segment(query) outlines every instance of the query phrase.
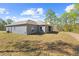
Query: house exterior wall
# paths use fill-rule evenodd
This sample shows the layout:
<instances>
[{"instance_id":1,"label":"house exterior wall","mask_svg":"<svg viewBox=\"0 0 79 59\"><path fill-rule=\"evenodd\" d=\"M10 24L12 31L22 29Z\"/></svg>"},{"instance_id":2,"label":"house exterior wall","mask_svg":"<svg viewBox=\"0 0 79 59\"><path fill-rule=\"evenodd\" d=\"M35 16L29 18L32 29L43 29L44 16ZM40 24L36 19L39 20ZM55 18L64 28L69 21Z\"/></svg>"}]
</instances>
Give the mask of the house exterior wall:
<instances>
[{"instance_id":1,"label":"house exterior wall","mask_svg":"<svg viewBox=\"0 0 79 59\"><path fill-rule=\"evenodd\" d=\"M38 27L38 33L45 33L45 26L41 25L39 26Z\"/></svg>"},{"instance_id":2,"label":"house exterior wall","mask_svg":"<svg viewBox=\"0 0 79 59\"><path fill-rule=\"evenodd\" d=\"M25 26L16 26L6 27L6 31L9 31L20 34L27 34L27 26L23 25Z\"/></svg>"},{"instance_id":3,"label":"house exterior wall","mask_svg":"<svg viewBox=\"0 0 79 59\"><path fill-rule=\"evenodd\" d=\"M6 31L9 31L14 33L23 34L27 34L40 33L48 33L49 31L49 26L45 25L36 25L26 24L28 25L24 25L14 26L6 27ZM52 28L51 27L51 29L52 29Z\"/></svg>"},{"instance_id":4,"label":"house exterior wall","mask_svg":"<svg viewBox=\"0 0 79 59\"><path fill-rule=\"evenodd\" d=\"M49 31L49 26L45 26L45 33L52 32L53 30L53 28L52 25L50 30L52 31Z\"/></svg>"},{"instance_id":5,"label":"house exterior wall","mask_svg":"<svg viewBox=\"0 0 79 59\"><path fill-rule=\"evenodd\" d=\"M45 33L52 32L53 31L53 27L51 25L50 28L51 26L51 31L49 31L49 26L47 25L42 25L38 26L38 33ZM40 29L41 26L41 31Z\"/></svg>"},{"instance_id":6,"label":"house exterior wall","mask_svg":"<svg viewBox=\"0 0 79 59\"><path fill-rule=\"evenodd\" d=\"M37 33L37 28L38 30L37 25L27 25L27 34L30 34Z\"/></svg>"},{"instance_id":7,"label":"house exterior wall","mask_svg":"<svg viewBox=\"0 0 79 59\"><path fill-rule=\"evenodd\" d=\"M42 29L44 33L45 31L45 26L42 26Z\"/></svg>"},{"instance_id":8,"label":"house exterior wall","mask_svg":"<svg viewBox=\"0 0 79 59\"><path fill-rule=\"evenodd\" d=\"M15 26L12 26L12 32L16 31L15 30Z\"/></svg>"},{"instance_id":9,"label":"house exterior wall","mask_svg":"<svg viewBox=\"0 0 79 59\"><path fill-rule=\"evenodd\" d=\"M10 27L6 27L6 31L8 31L12 32L12 28Z\"/></svg>"},{"instance_id":10,"label":"house exterior wall","mask_svg":"<svg viewBox=\"0 0 79 59\"><path fill-rule=\"evenodd\" d=\"M49 26L45 26L45 33L48 33L49 32L48 27Z\"/></svg>"}]
</instances>

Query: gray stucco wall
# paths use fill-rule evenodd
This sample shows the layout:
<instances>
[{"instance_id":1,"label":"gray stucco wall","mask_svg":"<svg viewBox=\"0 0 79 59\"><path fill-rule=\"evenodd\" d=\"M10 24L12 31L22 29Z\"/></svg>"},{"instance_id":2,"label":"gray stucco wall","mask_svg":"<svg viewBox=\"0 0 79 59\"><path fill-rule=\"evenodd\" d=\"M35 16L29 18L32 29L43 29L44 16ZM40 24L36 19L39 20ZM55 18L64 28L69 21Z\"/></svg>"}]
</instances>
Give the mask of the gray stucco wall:
<instances>
[{"instance_id":1,"label":"gray stucco wall","mask_svg":"<svg viewBox=\"0 0 79 59\"><path fill-rule=\"evenodd\" d=\"M45 33L50 32L48 30L48 26L45 26Z\"/></svg>"},{"instance_id":2,"label":"gray stucco wall","mask_svg":"<svg viewBox=\"0 0 79 59\"><path fill-rule=\"evenodd\" d=\"M9 31L14 33L23 34L27 34L27 29L26 31L27 27L28 26L23 25L25 26L16 26L6 27L6 31Z\"/></svg>"},{"instance_id":3,"label":"gray stucco wall","mask_svg":"<svg viewBox=\"0 0 79 59\"><path fill-rule=\"evenodd\" d=\"M38 33L45 33L45 26L40 25L39 27L38 25Z\"/></svg>"},{"instance_id":4,"label":"gray stucco wall","mask_svg":"<svg viewBox=\"0 0 79 59\"><path fill-rule=\"evenodd\" d=\"M27 25L27 34L39 33L37 34L42 33L47 33L45 32L49 30L47 29L46 31L46 26L39 25L41 26L37 25ZM41 32L40 27L42 27L42 31ZM34 28L34 31L32 31L32 28Z\"/></svg>"},{"instance_id":5,"label":"gray stucco wall","mask_svg":"<svg viewBox=\"0 0 79 59\"><path fill-rule=\"evenodd\" d=\"M9 31L14 33L23 34L27 34L40 33L48 33L49 32L48 27L49 26L37 25L33 25L29 24L31 25L28 24L26 25L22 25L16 26L6 27L6 31ZM42 27L42 30L40 30L40 27ZM51 27L51 29L52 29L52 28Z\"/></svg>"},{"instance_id":6,"label":"gray stucco wall","mask_svg":"<svg viewBox=\"0 0 79 59\"><path fill-rule=\"evenodd\" d=\"M37 33L37 25L27 25L27 34Z\"/></svg>"}]
</instances>

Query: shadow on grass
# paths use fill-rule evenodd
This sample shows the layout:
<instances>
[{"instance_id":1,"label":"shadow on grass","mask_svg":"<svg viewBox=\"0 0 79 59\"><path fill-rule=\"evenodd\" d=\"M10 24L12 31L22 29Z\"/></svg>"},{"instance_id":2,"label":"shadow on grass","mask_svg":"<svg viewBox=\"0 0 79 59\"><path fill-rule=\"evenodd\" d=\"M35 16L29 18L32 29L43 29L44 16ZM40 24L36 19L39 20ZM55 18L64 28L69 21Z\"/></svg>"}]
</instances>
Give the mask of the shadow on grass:
<instances>
[{"instance_id":1,"label":"shadow on grass","mask_svg":"<svg viewBox=\"0 0 79 59\"><path fill-rule=\"evenodd\" d=\"M46 33L33 33L30 35L44 35Z\"/></svg>"},{"instance_id":2,"label":"shadow on grass","mask_svg":"<svg viewBox=\"0 0 79 59\"><path fill-rule=\"evenodd\" d=\"M56 31L51 31L53 32L48 32L48 34L58 34L60 32Z\"/></svg>"},{"instance_id":3,"label":"shadow on grass","mask_svg":"<svg viewBox=\"0 0 79 59\"><path fill-rule=\"evenodd\" d=\"M46 34L58 34L60 32L56 31L51 31L53 32L49 32ZM42 32L44 33L33 33L30 35L44 35L46 33Z\"/></svg>"},{"instance_id":4,"label":"shadow on grass","mask_svg":"<svg viewBox=\"0 0 79 59\"><path fill-rule=\"evenodd\" d=\"M56 31L51 32L54 34L58 34L60 32Z\"/></svg>"}]
</instances>

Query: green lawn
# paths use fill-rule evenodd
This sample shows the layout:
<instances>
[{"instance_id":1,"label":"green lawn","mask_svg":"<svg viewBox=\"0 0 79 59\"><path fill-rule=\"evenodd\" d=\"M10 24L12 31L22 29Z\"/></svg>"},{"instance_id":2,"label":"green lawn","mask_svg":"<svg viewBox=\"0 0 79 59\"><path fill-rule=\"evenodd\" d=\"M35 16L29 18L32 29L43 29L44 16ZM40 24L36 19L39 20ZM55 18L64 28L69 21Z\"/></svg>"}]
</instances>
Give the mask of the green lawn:
<instances>
[{"instance_id":1,"label":"green lawn","mask_svg":"<svg viewBox=\"0 0 79 59\"><path fill-rule=\"evenodd\" d=\"M24 35L12 33L8 33L0 31L0 55L11 55L12 57L12 55L16 56L20 55L24 55L28 56L26 55L33 56L31 55L35 56L33 55L38 56L43 55L47 56L48 54L48 56L55 55L59 55L57 56L64 55L78 55L79 54L78 51L79 47L78 49L79 42L79 41L78 41L69 35L64 32L61 32L57 34L54 34L50 33L52 34L37 35Z\"/></svg>"}]
</instances>

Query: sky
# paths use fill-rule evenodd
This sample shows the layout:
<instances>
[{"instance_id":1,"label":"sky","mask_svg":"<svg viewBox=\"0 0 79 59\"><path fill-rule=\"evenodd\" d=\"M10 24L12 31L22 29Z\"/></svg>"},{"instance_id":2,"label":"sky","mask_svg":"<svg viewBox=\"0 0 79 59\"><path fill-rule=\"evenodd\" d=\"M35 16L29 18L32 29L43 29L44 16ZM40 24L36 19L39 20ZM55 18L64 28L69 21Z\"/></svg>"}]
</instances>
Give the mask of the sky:
<instances>
[{"instance_id":1,"label":"sky","mask_svg":"<svg viewBox=\"0 0 79 59\"><path fill-rule=\"evenodd\" d=\"M69 12L71 8L72 10L73 6L71 3L0 3L0 18L4 19L8 19L9 18L15 20L13 21L18 21L30 19L37 20L44 20L45 19L45 15L48 9L52 9L58 17L62 15L60 14L63 14L65 12Z\"/></svg>"}]
</instances>

